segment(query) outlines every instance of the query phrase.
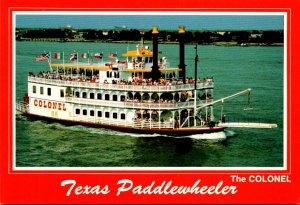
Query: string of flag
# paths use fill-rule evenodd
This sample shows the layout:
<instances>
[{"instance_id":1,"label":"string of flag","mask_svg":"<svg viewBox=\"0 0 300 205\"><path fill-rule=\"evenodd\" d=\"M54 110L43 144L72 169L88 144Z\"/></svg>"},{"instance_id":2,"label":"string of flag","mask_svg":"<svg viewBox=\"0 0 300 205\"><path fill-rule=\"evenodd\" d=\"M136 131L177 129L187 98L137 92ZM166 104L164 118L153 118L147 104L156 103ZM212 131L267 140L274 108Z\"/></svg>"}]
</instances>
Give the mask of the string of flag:
<instances>
[{"instance_id":1,"label":"string of flag","mask_svg":"<svg viewBox=\"0 0 300 205\"><path fill-rule=\"evenodd\" d=\"M93 59L91 58L102 59L103 57L103 52L96 53L92 53L88 52L86 53L81 53L80 56L83 59ZM44 52L44 53L37 55L35 59L37 61L49 61L49 60L51 57L50 52ZM64 59L64 53L62 52L56 52L53 54L53 58L56 59ZM78 53L76 52L72 52L69 59L70 61L74 61L78 59ZM108 58L114 59L117 58L117 54L115 53L110 53L108 56Z\"/></svg>"}]
</instances>

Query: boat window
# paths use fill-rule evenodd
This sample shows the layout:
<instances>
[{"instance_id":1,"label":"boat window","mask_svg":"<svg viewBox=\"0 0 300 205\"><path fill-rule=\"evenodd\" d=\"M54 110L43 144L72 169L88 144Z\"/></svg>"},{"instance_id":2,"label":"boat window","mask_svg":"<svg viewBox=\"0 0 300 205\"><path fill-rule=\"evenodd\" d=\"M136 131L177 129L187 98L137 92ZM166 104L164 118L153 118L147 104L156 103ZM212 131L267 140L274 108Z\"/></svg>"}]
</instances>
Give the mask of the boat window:
<instances>
[{"instance_id":1,"label":"boat window","mask_svg":"<svg viewBox=\"0 0 300 205\"><path fill-rule=\"evenodd\" d=\"M107 71L107 78L112 78L112 76L113 72L109 71Z\"/></svg>"},{"instance_id":2,"label":"boat window","mask_svg":"<svg viewBox=\"0 0 300 205\"><path fill-rule=\"evenodd\" d=\"M113 113L113 118L115 119L119 118L118 117L117 113Z\"/></svg>"},{"instance_id":3,"label":"boat window","mask_svg":"<svg viewBox=\"0 0 300 205\"><path fill-rule=\"evenodd\" d=\"M110 113L109 112L105 112L105 117L108 118L110 117Z\"/></svg>"},{"instance_id":4,"label":"boat window","mask_svg":"<svg viewBox=\"0 0 300 205\"><path fill-rule=\"evenodd\" d=\"M95 95L94 93L90 93L90 99L94 99Z\"/></svg>"},{"instance_id":5,"label":"boat window","mask_svg":"<svg viewBox=\"0 0 300 205\"><path fill-rule=\"evenodd\" d=\"M121 115L121 119L124 120L126 119L125 114L123 112Z\"/></svg>"},{"instance_id":6,"label":"boat window","mask_svg":"<svg viewBox=\"0 0 300 205\"><path fill-rule=\"evenodd\" d=\"M75 111L76 115L79 115L80 113L80 109L78 107Z\"/></svg>"},{"instance_id":7,"label":"boat window","mask_svg":"<svg viewBox=\"0 0 300 205\"><path fill-rule=\"evenodd\" d=\"M47 88L47 92L48 96L51 96L51 88Z\"/></svg>"},{"instance_id":8,"label":"boat window","mask_svg":"<svg viewBox=\"0 0 300 205\"><path fill-rule=\"evenodd\" d=\"M125 101L125 96L123 95L121 95L120 99L122 100L120 101Z\"/></svg>"},{"instance_id":9,"label":"boat window","mask_svg":"<svg viewBox=\"0 0 300 205\"><path fill-rule=\"evenodd\" d=\"M105 94L105 100L110 100L109 97L110 97L109 94Z\"/></svg>"},{"instance_id":10,"label":"boat window","mask_svg":"<svg viewBox=\"0 0 300 205\"><path fill-rule=\"evenodd\" d=\"M60 92L60 97L64 97L64 89L61 89Z\"/></svg>"},{"instance_id":11,"label":"boat window","mask_svg":"<svg viewBox=\"0 0 300 205\"><path fill-rule=\"evenodd\" d=\"M94 110L90 110L90 116L94 116Z\"/></svg>"},{"instance_id":12,"label":"boat window","mask_svg":"<svg viewBox=\"0 0 300 205\"><path fill-rule=\"evenodd\" d=\"M40 94L43 95L44 94L44 90L43 87L40 87Z\"/></svg>"},{"instance_id":13,"label":"boat window","mask_svg":"<svg viewBox=\"0 0 300 205\"><path fill-rule=\"evenodd\" d=\"M75 93L75 97L78 97L78 99L80 95L79 91L76 91Z\"/></svg>"},{"instance_id":14,"label":"boat window","mask_svg":"<svg viewBox=\"0 0 300 205\"><path fill-rule=\"evenodd\" d=\"M36 86L31 87L34 89L32 89L34 94L35 92L36 94Z\"/></svg>"},{"instance_id":15,"label":"boat window","mask_svg":"<svg viewBox=\"0 0 300 205\"><path fill-rule=\"evenodd\" d=\"M83 109L83 115L87 115L87 110L85 109Z\"/></svg>"},{"instance_id":16,"label":"boat window","mask_svg":"<svg viewBox=\"0 0 300 205\"><path fill-rule=\"evenodd\" d=\"M85 92L82 93L82 98L87 98L87 93Z\"/></svg>"},{"instance_id":17,"label":"boat window","mask_svg":"<svg viewBox=\"0 0 300 205\"><path fill-rule=\"evenodd\" d=\"M102 94L101 93L97 93L97 99L100 100L102 99Z\"/></svg>"},{"instance_id":18,"label":"boat window","mask_svg":"<svg viewBox=\"0 0 300 205\"><path fill-rule=\"evenodd\" d=\"M118 96L117 95L113 95L113 101L117 101L118 100Z\"/></svg>"},{"instance_id":19,"label":"boat window","mask_svg":"<svg viewBox=\"0 0 300 205\"><path fill-rule=\"evenodd\" d=\"M98 111L97 114L98 117L102 117L102 111Z\"/></svg>"},{"instance_id":20,"label":"boat window","mask_svg":"<svg viewBox=\"0 0 300 205\"><path fill-rule=\"evenodd\" d=\"M119 72L114 72L114 76L115 78L119 78Z\"/></svg>"}]
</instances>

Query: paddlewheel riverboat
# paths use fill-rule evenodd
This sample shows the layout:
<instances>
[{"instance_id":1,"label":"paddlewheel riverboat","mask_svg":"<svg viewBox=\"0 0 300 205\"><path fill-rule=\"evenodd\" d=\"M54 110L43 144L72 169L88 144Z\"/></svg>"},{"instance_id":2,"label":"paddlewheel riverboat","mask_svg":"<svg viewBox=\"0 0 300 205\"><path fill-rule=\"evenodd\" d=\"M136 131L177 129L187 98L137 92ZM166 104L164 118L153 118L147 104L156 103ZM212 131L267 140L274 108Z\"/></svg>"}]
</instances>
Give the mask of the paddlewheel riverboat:
<instances>
[{"instance_id":1,"label":"paddlewheel riverboat","mask_svg":"<svg viewBox=\"0 0 300 205\"><path fill-rule=\"evenodd\" d=\"M137 46L137 50L130 50L123 54L125 61L120 61L117 56L111 55L111 62L103 62L94 64L81 62L54 64L49 61L50 71L28 74L28 93L24 97L23 102L17 102L17 110L25 115L55 121L61 121L67 123L109 128L127 132L168 134L169 135L184 135L219 132L224 130L224 119L215 118L213 110L214 104L242 94L249 93L250 88L228 97L215 101L213 97L214 81L212 77L198 79L195 71L195 78L186 78L184 58L184 41L185 27L179 27L179 51L180 55L178 68L172 68L165 57L159 57L162 55L158 51L158 29L153 27L153 46L152 50L142 44ZM197 68L198 55L196 51L195 68ZM55 58L61 58L61 54L56 53ZM78 54L74 54L73 59L77 58Z\"/></svg>"}]
</instances>

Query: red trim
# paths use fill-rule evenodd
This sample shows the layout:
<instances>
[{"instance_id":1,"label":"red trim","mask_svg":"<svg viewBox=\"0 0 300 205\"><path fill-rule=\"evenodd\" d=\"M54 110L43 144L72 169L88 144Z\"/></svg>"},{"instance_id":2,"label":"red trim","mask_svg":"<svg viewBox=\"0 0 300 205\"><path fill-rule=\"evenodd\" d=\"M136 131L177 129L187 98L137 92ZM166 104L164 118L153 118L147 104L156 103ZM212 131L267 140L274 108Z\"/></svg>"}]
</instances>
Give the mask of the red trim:
<instances>
[{"instance_id":1,"label":"red trim","mask_svg":"<svg viewBox=\"0 0 300 205\"><path fill-rule=\"evenodd\" d=\"M112 1L104 1L100 4L96 1L92 1L88 4L83 1L45 1L41 2L36 0L28 1L17 0L13 1L3 0L0 7L1 20L1 47L2 55L0 55L2 68L7 68L1 77L2 86L1 95L5 96L1 102L2 123L1 136L1 169L0 186L1 192L0 200L1 204L56 204L60 203L79 204L152 204L195 204L199 203L208 204L234 204L238 203L261 204L295 204L299 202L300 179L299 175L300 171L299 137L297 135L300 131L297 125L299 121L299 109L296 92L300 86L298 82L300 59L295 57L299 54L299 16L300 12L299 1L294 0L288 1L281 0L277 1L265 0L237 1L233 0L225 1L179 1L175 2L171 0L150 2L145 1L138 4L133 0L116 2ZM194 11L217 12L229 11L234 12L288 12L287 47L287 100L287 136L287 162L288 170L254 170L250 167L246 167L245 170L218 170L212 167L212 170L188 171L177 170L173 171L168 170L164 171L111 171L106 172L100 171L50 171L44 172L37 169L33 171L17 171L12 169L13 153L13 138L12 115L13 111L12 92L13 88L12 79L12 61L13 57L12 48L12 11L133 11L179 11L190 12ZM238 192L234 195L136 195L129 193L116 197L117 182L121 179L129 179L134 181L134 185L148 186L155 180L158 184L162 182L172 180L174 185L192 185L196 180L201 179L201 185L215 185L221 180L227 185L237 185ZM76 179L79 185L110 185L111 193L107 195L73 195L67 198L66 193L67 188L60 186L61 182L67 179ZM233 175L246 178L250 175L264 176L285 174L293 179L291 183L264 183L232 182L231 177ZM227 157L235 157L228 155L224 146L224 152ZM216 160L222 160L224 156L220 155ZM240 154L244 154L242 145ZM217 148L213 146L212 152Z\"/></svg>"},{"instance_id":2,"label":"red trim","mask_svg":"<svg viewBox=\"0 0 300 205\"><path fill-rule=\"evenodd\" d=\"M92 127L96 127L112 129L117 130L123 132L135 133L152 134L161 134L178 135L182 136L194 134L212 133L217 132L224 131L225 127L201 128L186 128L182 129L178 128L174 129L170 128L165 128L161 129L157 128L145 128L141 129L123 126L119 126L106 124L97 124L89 122L85 122L73 120L69 120L53 118L44 116L37 115L29 113L22 113L22 114L31 118L47 120L47 121L56 122L61 122L66 124L79 125L84 125Z\"/></svg>"}]
</instances>

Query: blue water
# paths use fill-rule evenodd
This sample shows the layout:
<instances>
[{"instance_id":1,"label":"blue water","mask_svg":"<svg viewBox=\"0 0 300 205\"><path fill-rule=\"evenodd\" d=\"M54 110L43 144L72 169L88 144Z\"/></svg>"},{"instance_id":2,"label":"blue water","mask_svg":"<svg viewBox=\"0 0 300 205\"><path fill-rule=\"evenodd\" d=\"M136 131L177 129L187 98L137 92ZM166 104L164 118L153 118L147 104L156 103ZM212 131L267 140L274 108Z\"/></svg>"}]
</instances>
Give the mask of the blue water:
<instances>
[{"instance_id":1,"label":"blue water","mask_svg":"<svg viewBox=\"0 0 300 205\"><path fill-rule=\"evenodd\" d=\"M250 106L245 95L224 103L224 110L228 121L243 121L277 123L279 128L271 129L228 128L226 132L227 140L208 140L206 136L193 136L184 138L156 135L139 135L98 128L91 128L80 126L68 126L58 123L50 123L45 121L33 120L20 115L16 115L16 167L23 167L157 167L282 167L284 162L283 145L283 78L283 47L233 47L211 46L199 46L198 77L213 76L215 81L214 98L218 99L248 88L252 89ZM27 73L48 69L47 62L35 62L35 56L45 51L60 52L65 52L66 58L75 50L80 53L87 52L103 52L106 60L109 53L116 53L120 56L128 49L136 49L134 44L86 43L25 42L16 42L16 100L21 100L23 95L27 92ZM159 45L159 50L165 55L173 68L179 64L178 55L178 45ZM186 45L187 76L192 78L194 71L194 62L195 50L193 45ZM221 106L216 106L215 111L216 118L219 114ZM244 108L252 108L245 111Z\"/></svg>"}]
</instances>

